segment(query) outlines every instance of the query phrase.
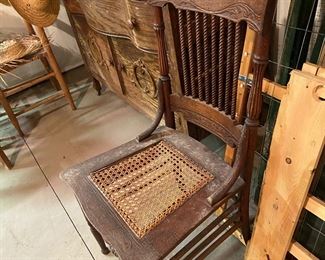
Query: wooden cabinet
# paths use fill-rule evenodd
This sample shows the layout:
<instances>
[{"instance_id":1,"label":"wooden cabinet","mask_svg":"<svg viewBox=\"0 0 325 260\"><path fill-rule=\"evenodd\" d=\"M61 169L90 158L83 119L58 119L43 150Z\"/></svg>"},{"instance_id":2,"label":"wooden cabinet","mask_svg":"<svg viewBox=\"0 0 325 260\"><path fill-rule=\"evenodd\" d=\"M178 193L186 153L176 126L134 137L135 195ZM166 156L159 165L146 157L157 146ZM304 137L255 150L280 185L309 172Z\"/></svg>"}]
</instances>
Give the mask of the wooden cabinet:
<instances>
[{"instance_id":1,"label":"wooden cabinet","mask_svg":"<svg viewBox=\"0 0 325 260\"><path fill-rule=\"evenodd\" d=\"M137 48L150 52L155 52L157 49L157 44L155 34L152 27L153 23L153 7L139 1L121 0L118 1L114 0L79 0L80 4L88 23L93 29L105 34L112 36L122 37L130 39Z\"/></svg>"},{"instance_id":2,"label":"wooden cabinet","mask_svg":"<svg viewBox=\"0 0 325 260\"><path fill-rule=\"evenodd\" d=\"M157 109L158 104L156 83L159 76L159 72L158 57L156 51L156 37L152 27L153 21L152 8L138 1L86 0L65 0L65 5L85 62L93 77L129 102L132 106L144 113L153 118Z\"/></svg>"},{"instance_id":3,"label":"wooden cabinet","mask_svg":"<svg viewBox=\"0 0 325 260\"><path fill-rule=\"evenodd\" d=\"M136 107L141 110L141 109L145 108L146 112L150 117L154 117L158 105L157 94L157 88L156 83L159 77L158 56L155 54L147 53L140 50L135 47L130 40L121 38L113 38L112 41L113 49L115 53L118 64L118 69L121 74L123 87L124 87L124 93L129 101Z\"/></svg>"},{"instance_id":4,"label":"wooden cabinet","mask_svg":"<svg viewBox=\"0 0 325 260\"><path fill-rule=\"evenodd\" d=\"M113 91L118 93L123 95L123 93L116 68L115 69L112 53L109 47L107 38L104 36L93 31L88 25L83 15L75 15L71 17L74 24L80 46L85 60L91 73L92 73L94 77L105 85L108 85Z\"/></svg>"}]
</instances>

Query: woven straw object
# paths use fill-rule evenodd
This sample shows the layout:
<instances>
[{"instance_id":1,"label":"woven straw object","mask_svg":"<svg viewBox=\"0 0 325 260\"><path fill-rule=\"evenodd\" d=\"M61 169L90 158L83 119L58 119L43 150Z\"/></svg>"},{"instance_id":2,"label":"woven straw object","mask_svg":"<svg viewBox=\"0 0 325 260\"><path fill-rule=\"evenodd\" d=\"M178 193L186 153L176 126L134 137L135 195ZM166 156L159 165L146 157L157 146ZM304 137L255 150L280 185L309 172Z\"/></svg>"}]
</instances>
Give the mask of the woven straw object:
<instances>
[{"instance_id":1,"label":"woven straw object","mask_svg":"<svg viewBox=\"0 0 325 260\"><path fill-rule=\"evenodd\" d=\"M171 144L165 141L162 141L157 144L147 148L140 152L111 165L90 174L90 179L112 205L137 237L141 238L145 235L185 202L190 197L214 178L214 176L178 150Z\"/></svg>"},{"instance_id":2,"label":"woven straw object","mask_svg":"<svg viewBox=\"0 0 325 260\"><path fill-rule=\"evenodd\" d=\"M7 72L6 69L14 68L18 66L20 62L25 62L26 60L22 59L29 55L33 54L40 50L42 47L41 43L38 37L33 35L29 35L25 36L21 36L10 40L6 40L0 43L0 74L4 74Z\"/></svg>"},{"instance_id":3,"label":"woven straw object","mask_svg":"<svg viewBox=\"0 0 325 260\"><path fill-rule=\"evenodd\" d=\"M19 14L21 16L27 21L32 24L41 27L46 27L52 24L56 19L59 12L60 5L59 0L8 0L14 8Z\"/></svg>"}]
</instances>

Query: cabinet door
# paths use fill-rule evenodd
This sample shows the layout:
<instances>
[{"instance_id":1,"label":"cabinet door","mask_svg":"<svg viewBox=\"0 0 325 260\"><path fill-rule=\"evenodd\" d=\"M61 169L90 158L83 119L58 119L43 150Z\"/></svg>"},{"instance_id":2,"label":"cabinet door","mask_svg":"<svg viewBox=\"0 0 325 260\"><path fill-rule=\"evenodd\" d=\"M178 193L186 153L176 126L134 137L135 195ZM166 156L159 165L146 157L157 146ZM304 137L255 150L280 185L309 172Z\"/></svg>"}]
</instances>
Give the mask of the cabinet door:
<instances>
[{"instance_id":1,"label":"cabinet door","mask_svg":"<svg viewBox=\"0 0 325 260\"><path fill-rule=\"evenodd\" d=\"M140 49L150 52L157 52L157 43L155 33L153 29L154 19L154 8L143 1L125 0L79 0L80 4L86 17L88 24L97 31L102 32L108 35L118 37L129 38L133 43L136 46Z\"/></svg>"},{"instance_id":2,"label":"cabinet door","mask_svg":"<svg viewBox=\"0 0 325 260\"><path fill-rule=\"evenodd\" d=\"M75 27L80 44L82 53L86 60L89 69L95 76L98 80L118 94L123 94L116 68L115 67L115 63L106 36L99 34L91 29L88 25L84 16L80 15L72 15L72 19Z\"/></svg>"},{"instance_id":3,"label":"cabinet door","mask_svg":"<svg viewBox=\"0 0 325 260\"><path fill-rule=\"evenodd\" d=\"M158 56L155 54L147 53L140 50L135 47L130 40L126 39L112 37L113 52L115 53L117 61L117 67L121 77L124 87L124 93L129 102L138 109L153 118L157 110L158 105L157 92L157 87L156 83L159 77L159 73Z\"/></svg>"}]
</instances>

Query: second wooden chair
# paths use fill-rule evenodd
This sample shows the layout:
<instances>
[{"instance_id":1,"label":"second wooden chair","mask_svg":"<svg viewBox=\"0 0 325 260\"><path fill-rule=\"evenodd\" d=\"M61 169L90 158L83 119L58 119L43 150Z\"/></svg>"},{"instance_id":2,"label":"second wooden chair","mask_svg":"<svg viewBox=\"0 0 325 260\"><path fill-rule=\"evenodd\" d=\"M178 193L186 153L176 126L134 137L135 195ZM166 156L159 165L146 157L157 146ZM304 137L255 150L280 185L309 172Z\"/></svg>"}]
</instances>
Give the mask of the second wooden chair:
<instances>
[{"instance_id":1,"label":"second wooden chair","mask_svg":"<svg viewBox=\"0 0 325 260\"><path fill-rule=\"evenodd\" d=\"M37 25L33 25L29 22L25 21L28 30L28 34L15 39L9 39L1 43L0 56L0 76L9 73L14 73L13 70L19 66L39 59L43 64L46 70L45 74L13 86L5 86L4 88L0 88L0 104L2 105L10 120L22 137L24 134L16 117L41 105L50 103L64 96L74 111L76 108L66 83L63 77L60 69L51 47L47 36L41 24L49 25L55 20L58 10L53 11L49 10L50 16L50 20L42 21L40 18L36 20ZM11 106L8 98L13 95L42 82L50 79L57 91L52 95L45 98L18 111L14 111ZM25 0L23 2L17 1L12 1L12 3L19 13L24 15L21 10L21 6L25 4ZM53 0L52 6L56 2L56 10L59 3ZM30 15L37 12L37 10L31 10ZM42 19L47 18L43 14ZM40 4L35 1L36 6ZM29 19L32 23L35 20ZM25 17L23 18L29 18L29 16Z\"/></svg>"}]
</instances>

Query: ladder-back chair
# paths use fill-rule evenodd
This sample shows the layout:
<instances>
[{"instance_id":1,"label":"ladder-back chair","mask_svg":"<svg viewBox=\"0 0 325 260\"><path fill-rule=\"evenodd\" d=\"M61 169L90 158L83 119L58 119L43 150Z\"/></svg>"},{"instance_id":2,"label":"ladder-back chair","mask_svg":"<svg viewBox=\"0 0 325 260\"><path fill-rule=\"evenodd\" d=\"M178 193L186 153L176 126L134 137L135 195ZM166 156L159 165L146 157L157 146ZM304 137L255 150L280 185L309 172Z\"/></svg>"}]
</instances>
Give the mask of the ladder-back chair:
<instances>
[{"instance_id":1,"label":"ladder-back chair","mask_svg":"<svg viewBox=\"0 0 325 260\"><path fill-rule=\"evenodd\" d=\"M73 110L77 109L76 108L66 83L64 79L45 32L43 27L35 26L24 20L28 31L28 35L20 37L19 42L22 42L26 39L30 39L32 36L34 41L38 41L39 47L37 50L29 49L30 53L26 52L25 56L21 57L19 52L13 55L11 60L3 64L0 63L0 76L9 73L14 74L13 70L19 66L36 60L40 60L46 69L46 73L27 81L25 81L13 86L5 86L0 89L0 103L3 107L13 125L22 137L24 134L16 117L37 107L57 100L62 97L65 97ZM46 80L50 80L52 85L56 88L57 91L51 95L32 104L17 111L14 111L10 104L9 97Z\"/></svg>"},{"instance_id":2,"label":"ladder-back chair","mask_svg":"<svg viewBox=\"0 0 325 260\"><path fill-rule=\"evenodd\" d=\"M155 20L154 29L157 33L160 70L161 75L158 83L159 107L156 118L151 127L136 139L69 169L61 175L72 187L93 233L100 245L103 253L108 253L110 249L122 259L161 259L166 257L173 259L204 259L217 246L240 227L246 242L250 236L248 213L250 183L257 130L262 101L261 90L264 71L267 65L272 16L275 6L275 0L248 0L238 2L234 0L207 1L199 0L147 0L155 9ZM240 125L235 121L237 81L243 46L243 36L247 25L257 32L253 61L253 70L254 78L247 103L247 115L244 125ZM233 168L199 142L188 136L175 131L175 119L174 112L181 112L186 120L202 127L221 138L227 144L238 149ZM163 13L164 8L169 15L173 29L173 38L177 61L170 61L166 49ZM177 62L183 91L182 95L171 92L171 82L169 74L169 62ZM227 201L223 212L213 219L214 211ZM163 114L167 127L157 128ZM187 237L206 220L204 228ZM183 247L175 248L185 240Z\"/></svg>"}]
</instances>

